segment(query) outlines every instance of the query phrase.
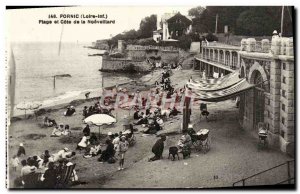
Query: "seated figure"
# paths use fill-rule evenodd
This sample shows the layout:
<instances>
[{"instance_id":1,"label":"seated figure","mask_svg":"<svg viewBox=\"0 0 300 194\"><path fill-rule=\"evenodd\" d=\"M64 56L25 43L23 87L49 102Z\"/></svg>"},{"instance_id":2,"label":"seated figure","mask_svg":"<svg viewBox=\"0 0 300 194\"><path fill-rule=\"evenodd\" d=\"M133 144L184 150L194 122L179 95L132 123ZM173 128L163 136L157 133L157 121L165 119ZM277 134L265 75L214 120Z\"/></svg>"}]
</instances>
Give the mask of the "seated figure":
<instances>
[{"instance_id":1,"label":"seated figure","mask_svg":"<svg viewBox=\"0 0 300 194\"><path fill-rule=\"evenodd\" d=\"M107 147L106 148L102 153L99 159L97 160L100 162L105 162L109 160L110 158L114 157L115 153L115 151L114 146L111 141L107 139L106 142Z\"/></svg>"},{"instance_id":2,"label":"seated figure","mask_svg":"<svg viewBox=\"0 0 300 194\"><path fill-rule=\"evenodd\" d=\"M63 135L70 135L71 133L69 126L70 125L65 125L65 129L60 133Z\"/></svg>"},{"instance_id":3,"label":"seated figure","mask_svg":"<svg viewBox=\"0 0 300 194\"><path fill-rule=\"evenodd\" d=\"M74 106L70 106L72 107L67 107L67 109L65 113L64 111L64 116L70 116L74 115L76 111Z\"/></svg>"},{"instance_id":4,"label":"seated figure","mask_svg":"<svg viewBox=\"0 0 300 194\"><path fill-rule=\"evenodd\" d=\"M55 126L52 132L51 137L58 137L62 135L62 133L58 126Z\"/></svg>"}]
</instances>

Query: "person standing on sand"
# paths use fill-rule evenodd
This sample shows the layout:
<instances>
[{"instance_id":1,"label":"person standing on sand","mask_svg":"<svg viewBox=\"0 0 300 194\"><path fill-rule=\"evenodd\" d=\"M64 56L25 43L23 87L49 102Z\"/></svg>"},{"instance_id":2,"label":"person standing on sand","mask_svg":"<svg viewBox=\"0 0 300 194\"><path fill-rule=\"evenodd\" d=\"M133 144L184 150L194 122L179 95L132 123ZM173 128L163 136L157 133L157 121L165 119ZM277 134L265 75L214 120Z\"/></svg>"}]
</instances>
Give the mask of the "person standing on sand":
<instances>
[{"instance_id":1,"label":"person standing on sand","mask_svg":"<svg viewBox=\"0 0 300 194\"><path fill-rule=\"evenodd\" d=\"M88 123L85 128L84 127L83 132L84 136L90 136L90 129Z\"/></svg>"},{"instance_id":2,"label":"person standing on sand","mask_svg":"<svg viewBox=\"0 0 300 194\"><path fill-rule=\"evenodd\" d=\"M121 138L117 147L117 150L116 150L118 154L119 158L119 166L118 170L123 170L124 160L125 154L128 149L129 144L128 141L127 141L125 136L121 136Z\"/></svg>"},{"instance_id":3,"label":"person standing on sand","mask_svg":"<svg viewBox=\"0 0 300 194\"><path fill-rule=\"evenodd\" d=\"M18 165L19 167L20 162L17 156L15 155L14 155L11 162L12 164L13 171L16 172Z\"/></svg>"},{"instance_id":4,"label":"person standing on sand","mask_svg":"<svg viewBox=\"0 0 300 194\"><path fill-rule=\"evenodd\" d=\"M149 159L149 162L161 159L162 157L162 155L164 147L164 141L166 140L166 136L165 135L161 135L161 139L157 140L153 147L152 146L152 151L155 155L155 156Z\"/></svg>"},{"instance_id":5,"label":"person standing on sand","mask_svg":"<svg viewBox=\"0 0 300 194\"><path fill-rule=\"evenodd\" d=\"M84 106L83 112L82 116L83 114L83 121L88 115L88 111L87 106Z\"/></svg>"},{"instance_id":6,"label":"person standing on sand","mask_svg":"<svg viewBox=\"0 0 300 194\"><path fill-rule=\"evenodd\" d=\"M19 148L17 153L17 157L20 157L23 153L24 157L26 154L25 149L23 143L20 143Z\"/></svg>"}]
</instances>

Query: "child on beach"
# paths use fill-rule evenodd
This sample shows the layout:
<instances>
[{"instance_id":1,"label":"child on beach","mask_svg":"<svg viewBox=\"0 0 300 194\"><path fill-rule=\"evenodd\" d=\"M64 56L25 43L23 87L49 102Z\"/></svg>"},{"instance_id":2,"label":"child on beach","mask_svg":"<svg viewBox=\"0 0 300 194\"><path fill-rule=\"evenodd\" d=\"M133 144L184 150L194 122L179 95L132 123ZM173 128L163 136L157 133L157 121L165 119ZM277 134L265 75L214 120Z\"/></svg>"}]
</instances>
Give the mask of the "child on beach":
<instances>
[{"instance_id":1,"label":"child on beach","mask_svg":"<svg viewBox=\"0 0 300 194\"><path fill-rule=\"evenodd\" d=\"M128 149L129 144L128 141L127 141L125 136L122 136L116 150L118 154L119 158L119 166L118 170L123 170L124 168L123 169L124 164L124 160L125 154Z\"/></svg>"},{"instance_id":2,"label":"child on beach","mask_svg":"<svg viewBox=\"0 0 300 194\"><path fill-rule=\"evenodd\" d=\"M69 125L65 125L65 128L61 134L64 135L70 135L71 133Z\"/></svg>"},{"instance_id":3,"label":"child on beach","mask_svg":"<svg viewBox=\"0 0 300 194\"><path fill-rule=\"evenodd\" d=\"M20 163L19 159L18 159L17 155L14 155L11 162L12 164L13 171L16 172L16 170L18 166Z\"/></svg>"},{"instance_id":4,"label":"child on beach","mask_svg":"<svg viewBox=\"0 0 300 194\"><path fill-rule=\"evenodd\" d=\"M58 126L55 126L50 137L58 137L62 135L62 133Z\"/></svg>"}]
</instances>

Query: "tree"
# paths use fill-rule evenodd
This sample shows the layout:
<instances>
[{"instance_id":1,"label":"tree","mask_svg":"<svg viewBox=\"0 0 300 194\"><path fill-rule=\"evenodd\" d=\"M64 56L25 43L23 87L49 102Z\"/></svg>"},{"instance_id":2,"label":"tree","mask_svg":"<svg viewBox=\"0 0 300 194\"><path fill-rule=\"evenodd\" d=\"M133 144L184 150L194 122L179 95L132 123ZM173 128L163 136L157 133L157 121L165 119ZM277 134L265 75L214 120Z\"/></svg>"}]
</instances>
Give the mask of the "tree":
<instances>
[{"instance_id":1,"label":"tree","mask_svg":"<svg viewBox=\"0 0 300 194\"><path fill-rule=\"evenodd\" d=\"M156 15L152 15L150 16L145 18L141 21L139 30L139 34L140 38L147 38L152 37L154 29L155 30L156 30L157 24L157 17Z\"/></svg>"},{"instance_id":2,"label":"tree","mask_svg":"<svg viewBox=\"0 0 300 194\"><path fill-rule=\"evenodd\" d=\"M198 6L199 7L192 8L188 11L188 15L194 18L200 17L203 12L205 9L204 7Z\"/></svg>"},{"instance_id":3,"label":"tree","mask_svg":"<svg viewBox=\"0 0 300 194\"><path fill-rule=\"evenodd\" d=\"M244 35L255 36L272 35L273 30L280 32L281 18L281 11L282 7L274 6L269 6L267 7L251 7L246 11L240 14L240 15L236 21L237 27L237 34ZM291 10L291 7L286 7L286 11L284 14L284 31L283 36L293 36L293 24L292 17L288 16Z\"/></svg>"}]
</instances>

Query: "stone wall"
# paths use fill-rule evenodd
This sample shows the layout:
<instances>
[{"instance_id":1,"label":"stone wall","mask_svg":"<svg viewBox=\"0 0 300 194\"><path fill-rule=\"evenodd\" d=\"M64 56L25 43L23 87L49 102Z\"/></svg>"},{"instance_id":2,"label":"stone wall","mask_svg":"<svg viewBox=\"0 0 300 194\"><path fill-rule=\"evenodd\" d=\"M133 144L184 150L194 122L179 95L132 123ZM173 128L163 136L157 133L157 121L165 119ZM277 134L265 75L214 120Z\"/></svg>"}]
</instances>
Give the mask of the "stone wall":
<instances>
[{"instance_id":1,"label":"stone wall","mask_svg":"<svg viewBox=\"0 0 300 194\"><path fill-rule=\"evenodd\" d=\"M244 71L249 82L253 84L255 81L251 78L251 74L256 70L260 72L264 80L268 80L266 84L264 84L265 105L264 110L264 123L266 124L268 131L268 140L270 145L281 150L282 151L291 155L294 155L295 135L294 137L295 127L295 112L294 108L295 102L294 66L293 39L289 38L273 37L270 45L268 41L264 40L259 44L262 44L258 47L255 39L242 40L241 45L241 51L239 51L241 66L245 71ZM258 130L254 122L255 110L254 106L255 96L252 91L246 92L243 104L243 127L248 130Z\"/></svg>"},{"instance_id":2,"label":"stone wall","mask_svg":"<svg viewBox=\"0 0 300 194\"><path fill-rule=\"evenodd\" d=\"M144 61L135 61L125 58L112 58L105 56L103 56L102 61L101 71L114 72L112 71L125 72L130 71L130 69L134 69L132 70L142 72L147 72L151 71L151 66L147 63Z\"/></svg>"},{"instance_id":3,"label":"stone wall","mask_svg":"<svg viewBox=\"0 0 300 194\"><path fill-rule=\"evenodd\" d=\"M141 60L139 61L145 60L148 58L153 57L157 58L160 57L162 62L169 63L178 62L179 58L179 51L177 50L127 50L127 57L133 60Z\"/></svg>"}]
</instances>

